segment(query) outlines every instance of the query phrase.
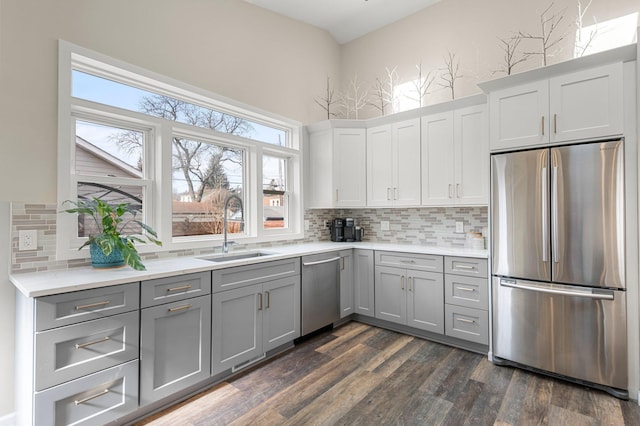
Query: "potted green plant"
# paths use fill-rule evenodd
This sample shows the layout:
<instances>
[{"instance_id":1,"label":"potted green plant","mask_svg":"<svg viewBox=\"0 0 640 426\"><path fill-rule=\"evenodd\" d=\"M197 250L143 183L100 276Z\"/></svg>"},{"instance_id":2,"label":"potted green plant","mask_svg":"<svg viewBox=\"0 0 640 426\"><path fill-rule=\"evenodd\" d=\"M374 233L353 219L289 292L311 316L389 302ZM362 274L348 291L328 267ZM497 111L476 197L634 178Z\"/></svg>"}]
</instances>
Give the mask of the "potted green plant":
<instances>
[{"instance_id":1,"label":"potted green plant","mask_svg":"<svg viewBox=\"0 0 640 426\"><path fill-rule=\"evenodd\" d=\"M80 200L76 202L70 200L64 201L75 206L64 211L73 214L82 214L91 217L95 223L96 231L88 236L88 240L81 245L79 250L89 245L92 261L92 265L97 268L104 268L122 266L126 264L137 270L146 270L135 246L135 242L145 243L142 237L159 246L163 245L157 238L156 232L149 226L135 218L137 212L125 203L113 205L95 197L90 200ZM127 229L135 225L139 226L145 233L139 235L126 234Z\"/></svg>"}]
</instances>

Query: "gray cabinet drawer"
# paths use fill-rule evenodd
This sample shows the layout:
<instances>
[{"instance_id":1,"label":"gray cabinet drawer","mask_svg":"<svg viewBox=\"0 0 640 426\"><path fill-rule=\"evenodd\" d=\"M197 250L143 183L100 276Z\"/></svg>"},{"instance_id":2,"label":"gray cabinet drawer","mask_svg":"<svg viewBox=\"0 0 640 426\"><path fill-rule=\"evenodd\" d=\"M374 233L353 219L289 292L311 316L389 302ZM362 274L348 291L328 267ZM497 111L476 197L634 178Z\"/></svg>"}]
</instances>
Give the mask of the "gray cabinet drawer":
<instances>
[{"instance_id":1,"label":"gray cabinet drawer","mask_svg":"<svg viewBox=\"0 0 640 426\"><path fill-rule=\"evenodd\" d=\"M450 304L484 310L488 310L488 283L486 278L480 278L457 275L445 274L445 302Z\"/></svg>"},{"instance_id":2,"label":"gray cabinet drawer","mask_svg":"<svg viewBox=\"0 0 640 426\"><path fill-rule=\"evenodd\" d=\"M475 258L459 257L445 256L445 273L487 278L488 271L487 260L485 259Z\"/></svg>"},{"instance_id":3,"label":"gray cabinet drawer","mask_svg":"<svg viewBox=\"0 0 640 426\"><path fill-rule=\"evenodd\" d=\"M34 425L41 425L91 425L106 424L138 409L138 361L135 360L49 389L35 394Z\"/></svg>"},{"instance_id":4,"label":"gray cabinet drawer","mask_svg":"<svg viewBox=\"0 0 640 426\"><path fill-rule=\"evenodd\" d=\"M35 299L36 317L36 331L40 331L100 318L139 309L139 282L99 288L42 297Z\"/></svg>"},{"instance_id":5,"label":"gray cabinet drawer","mask_svg":"<svg viewBox=\"0 0 640 426\"><path fill-rule=\"evenodd\" d=\"M216 270L212 271L213 291L216 292L247 286L272 280L300 274L300 257L293 258L242 266Z\"/></svg>"},{"instance_id":6,"label":"gray cabinet drawer","mask_svg":"<svg viewBox=\"0 0 640 426\"><path fill-rule=\"evenodd\" d=\"M396 267L433 272L443 272L443 257L438 255L417 254L409 253L392 252L382 251L375 251L375 266L387 266Z\"/></svg>"},{"instance_id":7,"label":"gray cabinet drawer","mask_svg":"<svg viewBox=\"0 0 640 426\"><path fill-rule=\"evenodd\" d=\"M138 358L139 310L118 315L37 333L35 337L35 389L38 391L118 364Z\"/></svg>"},{"instance_id":8,"label":"gray cabinet drawer","mask_svg":"<svg viewBox=\"0 0 640 426\"><path fill-rule=\"evenodd\" d=\"M488 345L488 311L463 307L447 304L445 304L445 334L454 337L481 344Z\"/></svg>"},{"instance_id":9,"label":"gray cabinet drawer","mask_svg":"<svg viewBox=\"0 0 640 426\"><path fill-rule=\"evenodd\" d=\"M211 272L202 272L170 277L144 281L141 284L141 307L143 308L199 296L211 293Z\"/></svg>"}]
</instances>

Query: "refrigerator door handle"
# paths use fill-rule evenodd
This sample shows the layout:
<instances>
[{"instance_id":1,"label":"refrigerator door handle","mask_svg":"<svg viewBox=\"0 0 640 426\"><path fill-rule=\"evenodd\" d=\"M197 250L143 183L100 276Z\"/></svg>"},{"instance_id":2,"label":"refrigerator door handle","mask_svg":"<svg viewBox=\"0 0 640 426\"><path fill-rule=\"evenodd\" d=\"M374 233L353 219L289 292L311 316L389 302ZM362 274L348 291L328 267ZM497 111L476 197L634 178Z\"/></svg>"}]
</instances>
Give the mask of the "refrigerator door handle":
<instances>
[{"instance_id":1,"label":"refrigerator door handle","mask_svg":"<svg viewBox=\"0 0 640 426\"><path fill-rule=\"evenodd\" d=\"M555 263L559 263L558 246L558 182L558 166L554 164L553 168L552 187L552 199L553 203L552 212L552 244L553 260Z\"/></svg>"},{"instance_id":2,"label":"refrigerator door handle","mask_svg":"<svg viewBox=\"0 0 640 426\"><path fill-rule=\"evenodd\" d=\"M547 175L547 167L542 167L542 198L541 202L542 212L542 230L541 228L542 236L542 261L546 263L549 259L548 254L548 216Z\"/></svg>"},{"instance_id":3,"label":"refrigerator door handle","mask_svg":"<svg viewBox=\"0 0 640 426\"><path fill-rule=\"evenodd\" d=\"M528 290L543 293L555 294L565 296L604 300L614 300L614 294L612 291L604 293L593 293L589 290L584 291L576 290L569 290L526 284L519 283L515 280L505 279L500 279L500 286L524 290Z\"/></svg>"}]
</instances>

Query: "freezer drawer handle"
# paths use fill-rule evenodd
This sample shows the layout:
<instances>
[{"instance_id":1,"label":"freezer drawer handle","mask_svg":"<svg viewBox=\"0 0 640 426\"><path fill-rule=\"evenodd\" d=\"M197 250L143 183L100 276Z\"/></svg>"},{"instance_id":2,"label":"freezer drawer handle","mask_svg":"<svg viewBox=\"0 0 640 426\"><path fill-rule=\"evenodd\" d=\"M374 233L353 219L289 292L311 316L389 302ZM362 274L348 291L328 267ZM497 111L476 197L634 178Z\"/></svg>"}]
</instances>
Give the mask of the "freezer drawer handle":
<instances>
[{"instance_id":1,"label":"freezer drawer handle","mask_svg":"<svg viewBox=\"0 0 640 426\"><path fill-rule=\"evenodd\" d=\"M566 290L546 288L531 285L517 284L516 281L508 280L500 280L500 286L509 287L518 289L529 290L544 293L556 294L566 296L578 297L605 300L614 300L614 293L596 293Z\"/></svg>"},{"instance_id":2,"label":"freezer drawer handle","mask_svg":"<svg viewBox=\"0 0 640 426\"><path fill-rule=\"evenodd\" d=\"M75 405L78 405L83 404L93 399L97 398L106 394L109 393L109 389L104 389L104 390L98 393L79 400L74 400Z\"/></svg>"},{"instance_id":3,"label":"freezer drawer handle","mask_svg":"<svg viewBox=\"0 0 640 426\"><path fill-rule=\"evenodd\" d=\"M321 264L328 263L340 260L341 259L338 255L338 257L336 257L325 260L310 262L305 262L304 261L303 266L311 266Z\"/></svg>"}]
</instances>

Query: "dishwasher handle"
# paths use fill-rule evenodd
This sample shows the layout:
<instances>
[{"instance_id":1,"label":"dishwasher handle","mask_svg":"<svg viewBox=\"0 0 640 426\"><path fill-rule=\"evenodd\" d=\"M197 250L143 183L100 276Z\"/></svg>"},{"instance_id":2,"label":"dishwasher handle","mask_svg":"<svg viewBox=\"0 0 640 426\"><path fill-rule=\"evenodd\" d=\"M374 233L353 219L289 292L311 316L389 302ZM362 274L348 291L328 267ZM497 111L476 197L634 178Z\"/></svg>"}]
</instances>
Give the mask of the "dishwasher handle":
<instances>
[{"instance_id":1,"label":"dishwasher handle","mask_svg":"<svg viewBox=\"0 0 640 426\"><path fill-rule=\"evenodd\" d=\"M310 266L328 263L340 260L342 258L339 256L328 259L319 261L307 262L303 262L302 265L305 266Z\"/></svg>"}]
</instances>

